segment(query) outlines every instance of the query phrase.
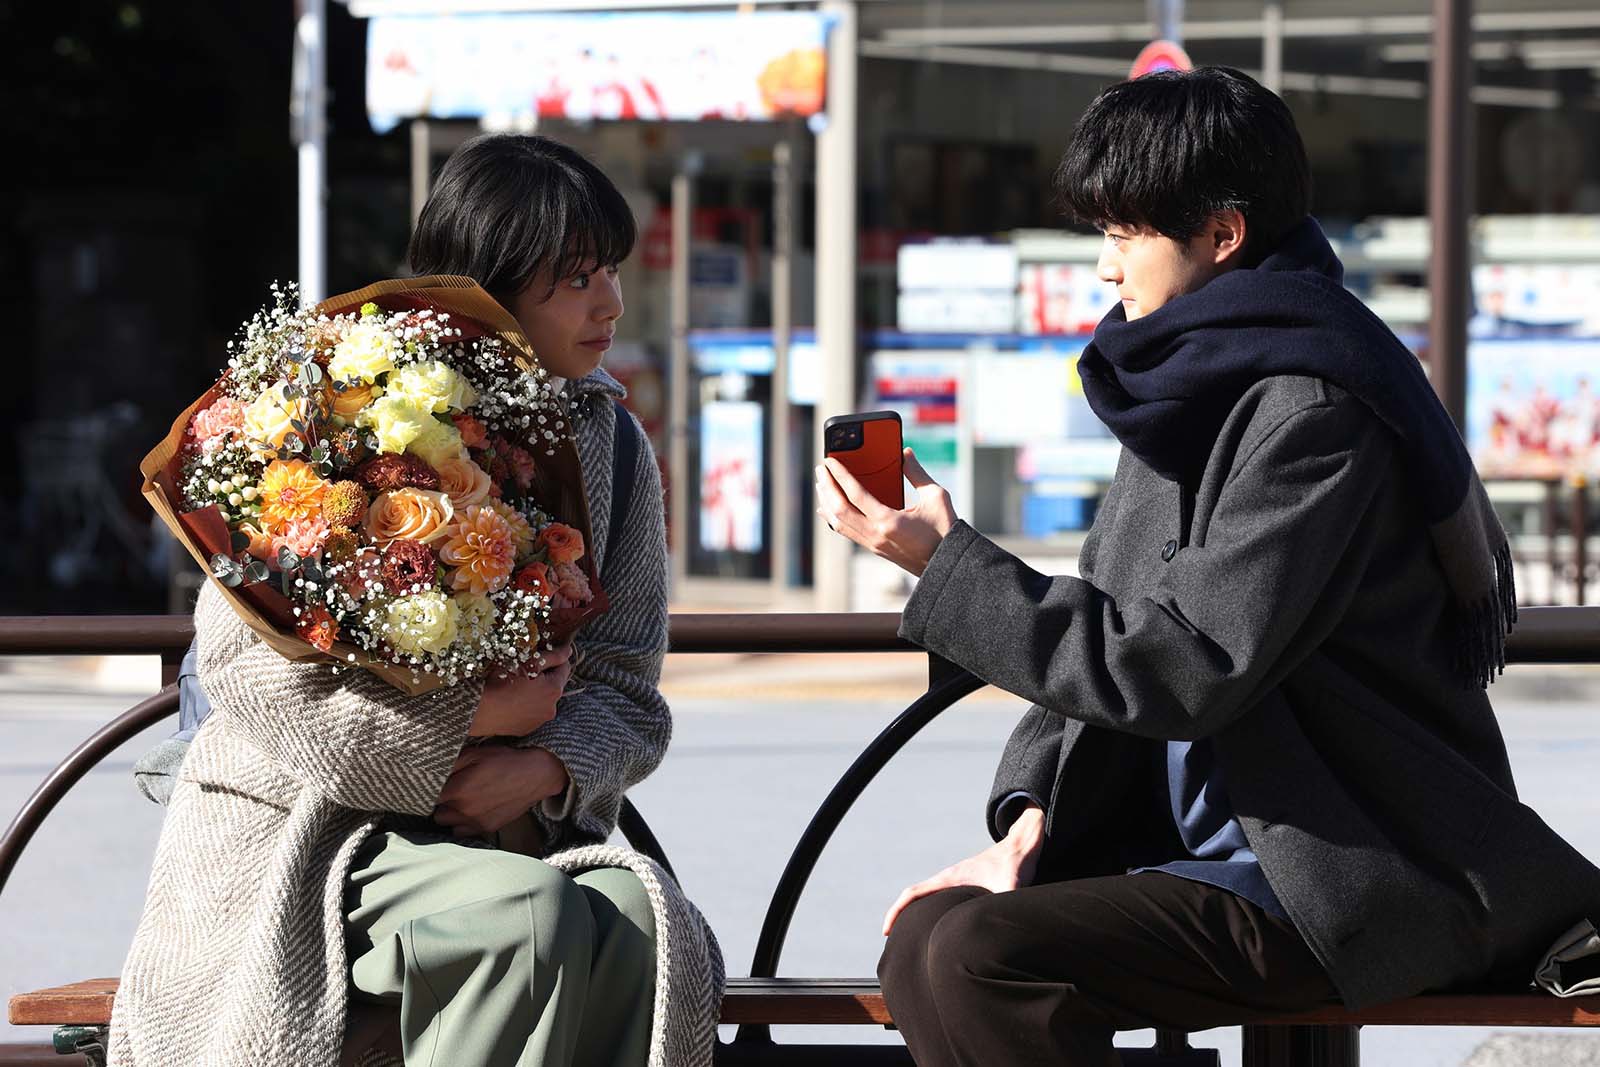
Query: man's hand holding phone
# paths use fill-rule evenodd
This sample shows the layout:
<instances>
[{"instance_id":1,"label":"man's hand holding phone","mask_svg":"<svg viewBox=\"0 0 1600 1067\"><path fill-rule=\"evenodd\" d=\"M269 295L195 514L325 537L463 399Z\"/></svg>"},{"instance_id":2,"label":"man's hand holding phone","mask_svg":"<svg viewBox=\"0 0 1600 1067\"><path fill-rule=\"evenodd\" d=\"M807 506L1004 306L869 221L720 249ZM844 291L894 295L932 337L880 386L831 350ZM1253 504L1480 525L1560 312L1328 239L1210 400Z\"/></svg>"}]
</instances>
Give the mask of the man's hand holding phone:
<instances>
[{"instance_id":1,"label":"man's hand holding phone","mask_svg":"<svg viewBox=\"0 0 1600 1067\"><path fill-rule=\"evenodd\" d=\"M919 578L946 534L957 519L948 492L934 482L920 465L911 449L902 450L905 477L916 492L916 500L903 510L890 507L873 496L838 458L830 455L816 470L817 512L825 517L833 530Z\"/></svg>"}]
</instances>

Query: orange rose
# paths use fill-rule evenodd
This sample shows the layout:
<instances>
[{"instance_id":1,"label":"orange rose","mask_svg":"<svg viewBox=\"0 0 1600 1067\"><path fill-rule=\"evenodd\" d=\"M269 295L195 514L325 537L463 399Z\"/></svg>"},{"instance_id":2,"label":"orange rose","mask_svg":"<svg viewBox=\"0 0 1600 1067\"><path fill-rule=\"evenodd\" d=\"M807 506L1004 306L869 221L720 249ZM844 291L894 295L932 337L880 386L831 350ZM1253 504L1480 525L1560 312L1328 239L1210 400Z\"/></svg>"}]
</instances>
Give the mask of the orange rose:
<instances>
[{"instance_id":1,"label":"orange rose","mask_svg":"<svg viewBox=\"0 0 1600 1067\"><path fill-rule=\"evenodd\" d=\"M533 562L522 568L515 576L514 585L518 590L536 595L547 596L551 594L552 590L549 574L549 568L545 563Z\"/></svg>"},{"instance_id":2,"label":"orange rose","mask_svg":"<svg viewBox=\"0 0 1600 1067\"><path fill-rule=\"evenodd\" d=\"M440 477L440 489L447 495L458 512L475 505L482 504L488 497L491 483L488 474L469 458L450 458L439 464L436 468Z\"/></svg>"},{"instance_id":3,"label":"orange rose","mask_svg":"<svg viewBox=\"0 0 1600 1067\"><path fill-rule=\"evenodd\" d=\"M447 578L452 589L483 595L500 590L508 583L514 563L515 547L510 527L496 512L486 507L472 507L465 510L459 520L449 528L444 545L439 551L439 559L446 567L455 568Z\"/></svg>"},{"instance_id":4,"label":"orange rose","mask_svg":"<svg viewBox=\"0 0 1600 1067\"><path fill-rule=\"evenodd\" d=\"M241 523L235 528L237 532L245 533L250 539L246 552L257 560L266 561L273 558L275 554L272 545L273 537L251 522Z\"/></svg>"},{"instance_id":5,"label":"orange rose","mask_svg":"<svg viewBox=\"0 0 1600 1067\"><path fill-rule=\"evenodd\" d=\"M351 384L342 392L333 391L330 387L332 412L336 415L347 420L351 419L374 400L374 387L370 384Z\"/></svg>"},{"instance_id":6,"label":"orange rose","mask_svg":"<svg viewBox=\"0 0 1600 1067\"><path fill-rule=\"evenodd\" d=\"M454 517L454 508L447 495L441 492L407 487L379 494L370 505L363 527L371 540L382 547L400 538L428 544L447 536L447 530Z\"/></svg>"},{"instance_id":7,"label":"orange rose","mask_svg":"<svg viewBox=\"0 0 1600 1067\"><path fill-rule=\"evenodd\" d=\"M585 549L581 533L566 524L552 523L539 532L538 544L546 551L550 562L554 565L569 564L583 557Z\"/></svg>"}]
</instances>

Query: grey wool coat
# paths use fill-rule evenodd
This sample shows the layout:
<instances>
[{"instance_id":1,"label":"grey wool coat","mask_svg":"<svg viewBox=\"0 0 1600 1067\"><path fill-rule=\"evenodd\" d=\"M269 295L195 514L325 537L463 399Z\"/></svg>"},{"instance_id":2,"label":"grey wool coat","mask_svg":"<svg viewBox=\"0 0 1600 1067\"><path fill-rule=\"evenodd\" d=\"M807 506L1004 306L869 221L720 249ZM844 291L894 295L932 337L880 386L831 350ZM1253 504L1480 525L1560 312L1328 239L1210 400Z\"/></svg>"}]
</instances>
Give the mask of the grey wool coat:
<instances>
[{"instance_id":1,"label":"grey wool coat","mask_svg":"<svg viewBox=\"0 0 1600 1067\"><path fill-rule=\"evenodd\" d=\"M1177 858L1163 760L1165 740L1203 740L1212 745L1234 812L1277 897L1351 1008L1436 989L1491 984L1527 986L1538 955L1582 916L1600 916L1600 873L1518 800L1502 738L1485 691L1464 685L1451 667L1450 593L1391 434L1359 400L1316 378L1278 376L1261 381L1239 400L1212 448L1200 482L1188 489L1159 477L1126 450L1081 555L1080 578L1040 575L960 522L939 547L904 610L901 634L1003 689L1035 702L1007 743L989 805L990 832L1000 836L1014 807L1000 803L1017 790L1041 798L1047 810L1042 878L1106 874Z\"/></svg>"},{"instance_id":2,"label":"grey wool coat","mask_svg":"<svg viewBox=\"0 0 1600 1067\"><path fill-rule=\"evenodd\" d=\"M343 924L345 885L353 854L385 816L429 816L476 711L481 684L462 684L413 699L366 672L289 663L259 641L208 582L196 607L200 679L214 707L183 761L154 859L146 905L125 965L111 1023L110 1063L130 1067L316 1067L336 1064L343 1037L349 981ZM605 397L622 392L613 379L599 371L572 387L593 413L577 423L579 454L595 518L593 545L612 607L579 635L573 693L561 699L555 719L519 743L547 747L565 762L572 780L564 803L536 813L558 851L546 860L569 874L598 866L625 866L638 872L656 911L657 981L651 1067L709 1067L723 982L720 952L704 919L659 866L629 850L599 845L614 826L624 791L660 763L670 735L670 715L656 687L667 642L665 541L659 477L649 447L641 447L626 522L618 532L604 529L610 506L615 408Z\"/></svg>"}]
</instances>

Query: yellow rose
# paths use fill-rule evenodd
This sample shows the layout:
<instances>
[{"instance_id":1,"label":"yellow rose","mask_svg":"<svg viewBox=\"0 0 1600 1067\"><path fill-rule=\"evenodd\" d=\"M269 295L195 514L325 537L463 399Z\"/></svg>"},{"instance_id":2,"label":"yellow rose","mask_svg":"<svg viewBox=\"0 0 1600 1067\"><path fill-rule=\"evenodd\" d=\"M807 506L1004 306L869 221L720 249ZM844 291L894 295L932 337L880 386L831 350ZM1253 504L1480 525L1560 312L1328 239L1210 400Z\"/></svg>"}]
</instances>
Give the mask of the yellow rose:
<instances>
[{"instance_id":1,"label":"yellow rose","mask_svg":"<svg viewBox=\"0 0 1600 1067\"><path fill-rule=\"evenodd\" d=\"M406 451L421 458L436 469L450 460L465 458L467 454L459 431L451 424L426 415L427 420L420 433L408 445Z\"/></svg>"},{"instance_id":2,"label":"yellow rose","mask_svg":"<svg viewBox=\"0 0 1600 1067\"><path fill-rule=\"evenodd\" d=\"M376 386L369 385L352 385L341 392L329 391L331 396L331 407L333 414L348 420L356 416L374 400Z\"/></svg>"},{"instance_id":3,"label":"yellow rose","mask_svg":"<svg viewBox=\"0 0 1600 1067\"><path fill-rule=\"evenodd\" d=\"M424 361L403 367L387 379L386 388L392 393L404 397L420 409L437 414L444 414L452 410L463 411L477 401L477 395L465 378L441 361Z\"/></svg>"},{"instance_id":4,"label":"yellow rose","mask_svg":"<svg viewBox=\"0 0 1600 1067\"><path fill-rule=\"evenodd\" d=\"M393 646L403 652L414 654L437 654L446 650L457 638L462 610L452 598L437 590L433 590L397 598L388 605L386 616L386 636Z\"/></svg>"},{"instance_id":5,"label":"yellow rose","mask_svg":"<svg viewBox=\"0 0 1600 1067\"><path fill-rule=\"evenodd\" d=\"M469 592L456 593L452 598L459 610L459 627L461 634L469 643L478 644L492 635L494 622L497 616L497 609L488 596Z\"/></svg>"},{"instance_id":6,"label":"yellow rose","mask_svg":"<svg viewBox=\"0 0 1600 1067\"><path fill-rule=\"evenodd\" d=\"M432 416L404 400L391 394L386 394L361 411L357 417L358 424L373 429L378 439L378 452L401 454L437 421Z\"/></svg>"},{"instance_id":7,"label":"yellow rose","mask_svg":"<svg viewBox=\"0 0 1600 1067\"><path fill-rule=\"evenodd\" d=\"M409 540L430 544L449 533L455 513L449 498L442 492L407 487L379 494L370 505L362 526L375 544L385 546L396 540Z\"/></svg>"},{"instance_id":8,"label":"yellow rose","mask_svg":"<svg viewBox=\"0 0 1600 1067\"><path fill-rule=\"evenodd\" d=\"M393 355L400 349L398 339L381 325L371 322L358 322L350 327L345 336L337 345L327 368L330 375L339 381L372 383L381 375L394 369Z\"/></svg>"},{"instance_id":9,"label":"yellow rose","mask_svg":"<svg viewBox=\"0 0 1600 1067\"><path fill-rule=\"evenodd\" d=\"M268 387L245 411L243 430L250 443L253 451L260 455L272 455L290 433L294 431L291 421L297 419L305 423L308 413L307 403L303 398L291 400L283 394L288 382L280 381Z\"/></svg>"}]
</instances>

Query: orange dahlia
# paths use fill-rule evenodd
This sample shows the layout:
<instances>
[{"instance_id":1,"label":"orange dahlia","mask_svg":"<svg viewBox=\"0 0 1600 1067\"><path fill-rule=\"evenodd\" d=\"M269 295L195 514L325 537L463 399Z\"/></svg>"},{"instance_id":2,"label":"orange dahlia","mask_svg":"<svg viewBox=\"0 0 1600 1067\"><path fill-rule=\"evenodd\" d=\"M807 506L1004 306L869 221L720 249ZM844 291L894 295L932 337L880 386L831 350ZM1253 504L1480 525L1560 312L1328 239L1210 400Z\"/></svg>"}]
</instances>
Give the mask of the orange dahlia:
<instances>
[{"instance_id":1,"label":"orange dahlia","mask_svg":"<svg viewBox=\"0 0 1600 1067\"><path fill-rule=\"evenodd\" d=\"M323 497L328 485L306 461L295 460L275 460L268 465L258 486L261 505L261 524L268 533L282 532L290 523L320 517Z\"/></svg>"},{"instance_id":2,"label":"orange dahlia","mask_svg":"<svg viewBox=\"0 0 1600 1067\"><path fill-rule=\"evenodd\" d=\"M438 556L447 568L454 568L448 579L453 590L484 594L500 590L508 583L514 564L516 551L513 531L504 518L487 506L468 507L448 529Z\"/></svg>"}]
</instances>

